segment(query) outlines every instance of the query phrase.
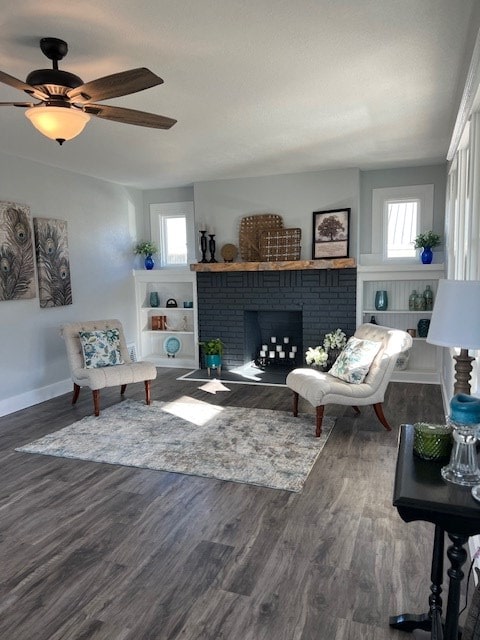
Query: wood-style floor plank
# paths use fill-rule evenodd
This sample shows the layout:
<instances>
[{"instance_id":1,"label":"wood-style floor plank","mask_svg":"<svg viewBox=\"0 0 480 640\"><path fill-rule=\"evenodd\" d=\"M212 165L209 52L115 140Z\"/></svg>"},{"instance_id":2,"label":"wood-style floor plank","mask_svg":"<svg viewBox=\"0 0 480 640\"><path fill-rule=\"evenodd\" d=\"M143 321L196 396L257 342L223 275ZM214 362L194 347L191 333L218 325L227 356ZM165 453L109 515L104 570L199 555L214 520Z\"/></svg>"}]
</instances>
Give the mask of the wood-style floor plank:
<instances>
[{"instance_id":1,"label":"wood-style floor plank","mask_svg":"<svg viewBox=\"0 0 480 640\"><path fill-rule=\"evenodd\" d=\"M390 384L385 403L385 413L394 428L390 434L383 429L369 406L357 417L350 408L329 406L326 413L337 418L336 425L300 494L185 475L15 452L14 448L66 426L92 412L91 394L84 389L76 406L72 407L70 393L0 419L0 637L12 640L380 640L405 638L403 633L388 628L388 616L405 611L420 612L427 608L433 527L425 523L403 523L391 504L399 424L422 420L443 421L440 389L433 385ZM161 369L152 389L152 398L167 401L186 395L216 405L243 406L291 411L291 394L287 388L230 384L230 391L211 395L199 389L202 383L175 380L183 372ZM120 401L118 389L102 390L101 409ZM143 385L130 385L125 396L143 400ZM310 414L314 431L314 409L301 401L300 411Z\"/></svg>"}]
</instances>

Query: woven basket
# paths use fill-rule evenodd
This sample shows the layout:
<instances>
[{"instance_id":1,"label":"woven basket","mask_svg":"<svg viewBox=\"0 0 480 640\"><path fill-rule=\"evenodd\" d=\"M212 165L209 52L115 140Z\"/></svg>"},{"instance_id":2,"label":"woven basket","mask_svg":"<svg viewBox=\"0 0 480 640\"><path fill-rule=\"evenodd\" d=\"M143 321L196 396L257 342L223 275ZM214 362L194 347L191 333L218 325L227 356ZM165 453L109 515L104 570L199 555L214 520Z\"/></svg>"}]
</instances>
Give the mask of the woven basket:
<instances>
[{"instance_id":1,"label":"woven basket","mask_svg":"<svg viewBox=\"0 0 480 640\"><path fill-rule=\"evenodd\" d=\"M264 231L260 237L259 241L260 261L294 261L300 259L301 248L300 244L301 238L301 228L292 228L290 229L282 229L268 230Z\"/></svg>"},{"instance_id":2,"label":"woven basket","mask_svg":"<svg viewBox=\"0 0 480 640\"><path fill-rule=\"evenodd\" d=\"M259 243L265 231L275 229L283 229L283 220L281 216L277 214L255 214L257 215L246 216L241 219L239 233L239 246L241 257L243 261L260 261L261 257Z\"/></svg>"}]
</instances>

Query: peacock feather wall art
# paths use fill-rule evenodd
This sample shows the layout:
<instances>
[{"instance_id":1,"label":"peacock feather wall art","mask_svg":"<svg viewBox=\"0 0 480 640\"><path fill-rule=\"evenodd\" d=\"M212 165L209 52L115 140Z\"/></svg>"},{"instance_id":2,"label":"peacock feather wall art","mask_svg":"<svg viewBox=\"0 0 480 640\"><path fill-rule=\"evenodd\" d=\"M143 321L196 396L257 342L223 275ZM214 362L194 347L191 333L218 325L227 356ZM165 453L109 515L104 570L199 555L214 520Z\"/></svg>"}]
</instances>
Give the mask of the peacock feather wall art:
<instances>
[{"instance_id":1,"label":"peacock feather wall art","mask_svg":"<svg viewBox=\"0 0 480 640\"><path fill-rule=\"evenodd\" d=\"M30 218L30 210L28 206L10 202L0 202L0 301L35 298L36 296L34 276L34 262L33 239Z\"/></svg>"},{"instance_id":2,"label":"peacock feather wall art","mask_svg":"<svg viewBox=\"0 0 480 640\"><path fill-rule=\"evenodd\" d=\"M40 306L41 308L62 306L72 304L72 297L68 245L67 222L63 220L40 218L34 218L34 224Z\"/></svg>"}]
</instances>

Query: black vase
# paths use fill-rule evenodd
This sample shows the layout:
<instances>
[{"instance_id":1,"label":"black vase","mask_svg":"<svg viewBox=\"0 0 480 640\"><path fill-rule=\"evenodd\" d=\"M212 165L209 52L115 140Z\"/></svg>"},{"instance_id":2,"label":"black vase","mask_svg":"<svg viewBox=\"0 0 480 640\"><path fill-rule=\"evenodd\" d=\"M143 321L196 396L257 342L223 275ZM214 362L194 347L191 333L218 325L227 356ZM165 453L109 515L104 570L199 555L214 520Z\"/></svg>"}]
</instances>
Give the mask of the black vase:
<instances>
[{"instance_id":1,"label":"black vase","mask_svg":"<svg viewBox=\"0 0 480 640\"><path fill-rule=\"evenodd\" d=\"M428 334L430 322L430 319L420 319L418 322L417 326L418 336L422 338L426 338Z\"/></svg>"}]
</instances>

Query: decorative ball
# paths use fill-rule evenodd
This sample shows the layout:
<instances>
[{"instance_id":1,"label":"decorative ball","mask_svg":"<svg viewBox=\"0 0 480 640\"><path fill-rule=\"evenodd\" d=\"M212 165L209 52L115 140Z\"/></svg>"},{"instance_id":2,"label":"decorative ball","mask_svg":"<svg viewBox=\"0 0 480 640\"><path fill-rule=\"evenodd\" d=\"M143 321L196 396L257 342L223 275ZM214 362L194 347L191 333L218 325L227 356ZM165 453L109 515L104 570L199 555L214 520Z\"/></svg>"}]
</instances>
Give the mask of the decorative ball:
<instances>
[{"instance_id":1,"label":"decorative ball","mask_svg":"<svg viewBox=\"0 0 480 640\"><path fill-rule=\"evenodd\" d=\"M233 244L225 244L221 249L221 255L225 262L233 262L233 260L237 257L238 253L238 251L237 247Z\"/></svg>"}]
</instances>

